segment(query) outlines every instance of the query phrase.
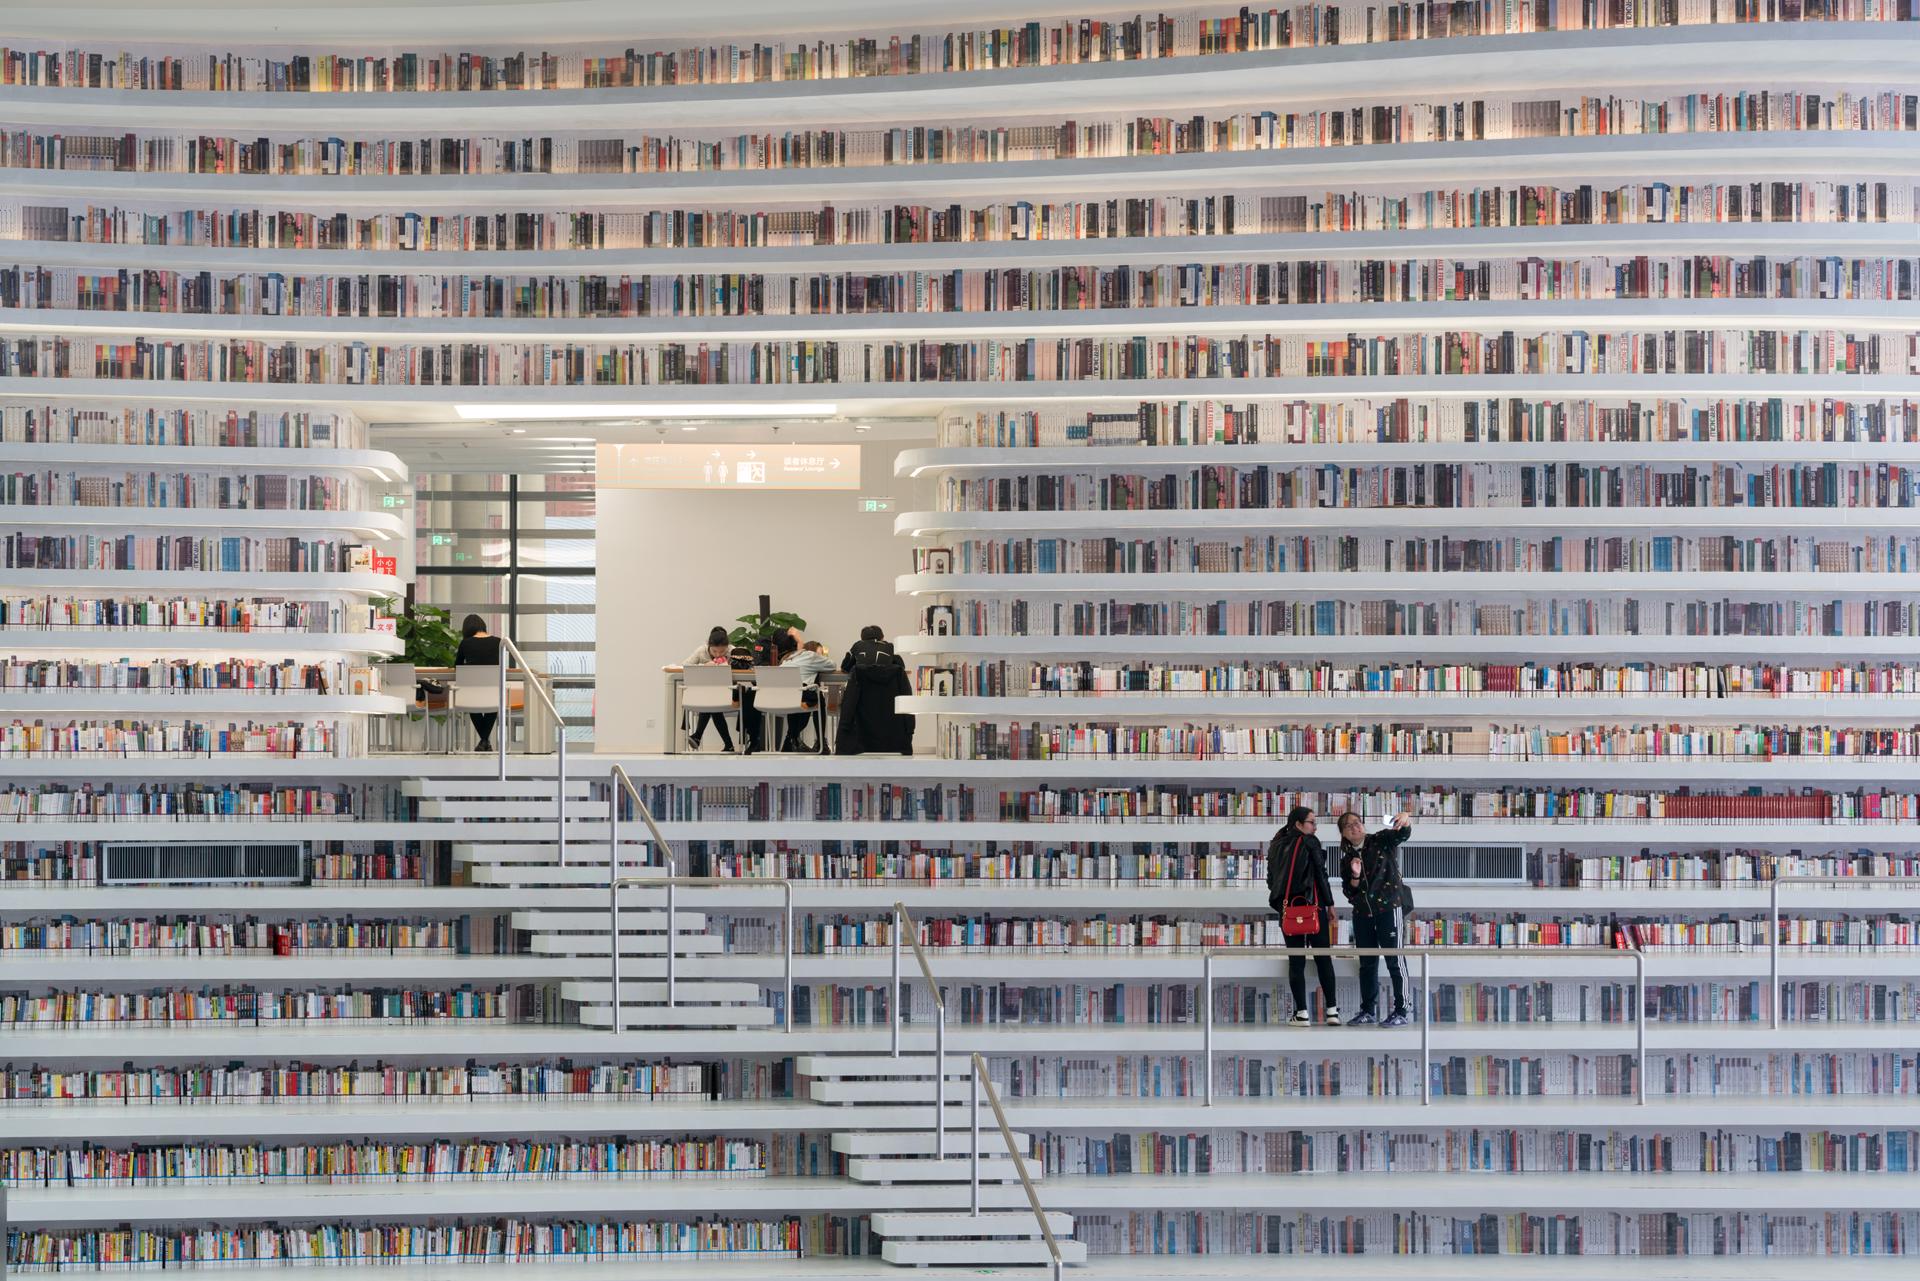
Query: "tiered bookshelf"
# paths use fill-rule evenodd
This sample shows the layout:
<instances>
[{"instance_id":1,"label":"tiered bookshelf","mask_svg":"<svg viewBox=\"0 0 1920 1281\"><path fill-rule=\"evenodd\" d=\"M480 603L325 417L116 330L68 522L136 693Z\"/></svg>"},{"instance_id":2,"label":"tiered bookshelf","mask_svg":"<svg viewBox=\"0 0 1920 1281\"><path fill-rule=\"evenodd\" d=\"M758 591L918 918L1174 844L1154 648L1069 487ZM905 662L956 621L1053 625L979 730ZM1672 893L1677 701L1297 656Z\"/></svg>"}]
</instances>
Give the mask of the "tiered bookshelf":
<instances>
[{"instance_id":1,"label":"tiered bookshelf","mask_svg":"<svg viewBox=\"0 0 1920 1281\"><path fill-rule=\"evenodd\" d=\"M1912 882L1792 885L1793 877L1920 877L1915 767L1919 424L1913 12L1905 5L1345 5L1021 21L982 31L909 8L893 30L484 46L56 41L0 53L0 533L0 723L22 722L0 746L0 1153L17 1271L258 1277L294 1262L493 1264L542 1281L585 1260L778 1277L877 1273L871 1212L964 1206L963 1188L853 1183L828 1140L848 1115L809 1098L798 1055L886 1051L896 1002L913 1052L933 1046L927 994L889 992L891 905L910 905L950 994L953 1049L981 1052L1100 1275L1224 1275L1302 1253L1330 1273L1472 1254L1476 1274L1596 1269L1625 1254L1800 1278L1828 1262L1909 1267L1920 966ZM836 399L850 413L928 416L939 433L899 462L935 499L899 520L901 580L927 630L898 638L936 756L627 760L692 873L792 877L796 924L792 1028L613 1034L582 1016L605 961L527 916L602 910L608 831L597 781L557 866L552 822L426 813L409 779L485 779L492 761L361 756L357 725L398 705L350 675L398 649L371 622L396 582L345 550L411 534L370 497L405 471L359 424L466 405L566 405L640 385L656 401ZM1300 798L1327 810L1409 811L1434 1023L1423 1029L1287 1029L1262 875L1275 817ZM105 843L302 843L300 876L167 886L105 877ZM684 975L785 991L766 892L707 890ZM56 737L30 724L252 720L341 727L324 742ZM1640 950L1648 984L1574 949ZM923 1127L926 1108L873 1107L860 1124Z\"/></svg>"}]
</instances>

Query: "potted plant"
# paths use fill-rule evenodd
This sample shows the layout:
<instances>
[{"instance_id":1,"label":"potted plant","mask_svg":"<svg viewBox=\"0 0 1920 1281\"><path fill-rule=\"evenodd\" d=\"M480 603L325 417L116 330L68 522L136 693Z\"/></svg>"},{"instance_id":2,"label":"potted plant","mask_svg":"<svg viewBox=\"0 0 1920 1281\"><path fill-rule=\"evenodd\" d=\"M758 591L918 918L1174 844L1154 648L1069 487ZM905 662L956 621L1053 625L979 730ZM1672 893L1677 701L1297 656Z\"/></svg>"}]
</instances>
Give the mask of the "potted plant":
<instances>
[{"instance_id":1,"label":"potted plant","mask_svg":"<svg viewBox=\"0 0 1920 1281\"><path fill-rule=\"evenodd\" d=\"M403 645L403 653L394 660L422 667L450 667L454 665L461 637L451 624L449 611L436 606L416 604L406 611L399 598L387 598L376 603L383 609L396 616L395 632Z\"/></svg>"},{"instance_id":2,"label":"potted plant","mask_svg":"<svg viewBox=\"0 0 1920 1281\"><path fill-rule=\"evenodd\" d=\"M737 650L745 648L758 653L764 645L777 635L791 628L805 630L807 624L805 619L793 612L777 611L761 615L757 613L738 617L736 625L729 634L729 643Z\"/></svg>"}]
</instances>

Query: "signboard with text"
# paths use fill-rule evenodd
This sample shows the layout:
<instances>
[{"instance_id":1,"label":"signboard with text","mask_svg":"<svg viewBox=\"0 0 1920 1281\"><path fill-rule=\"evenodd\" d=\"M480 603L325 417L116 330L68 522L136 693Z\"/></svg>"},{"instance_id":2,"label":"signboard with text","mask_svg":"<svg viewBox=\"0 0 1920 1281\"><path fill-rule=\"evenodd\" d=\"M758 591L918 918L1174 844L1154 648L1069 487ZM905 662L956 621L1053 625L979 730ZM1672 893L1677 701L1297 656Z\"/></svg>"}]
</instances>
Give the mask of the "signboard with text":
<instances>
[{"instance_id":1,"label":"signboard with text","mask_svg":"<svg viewBox=\"0 0 1920 1281\"><path fill-rule=\"evenodd\" d=\"M756 444L602 443L597 446L597 483L600 488L726 490L853 490L861 485L860 446L856 444Z\"/></svg>"}]
</instances>

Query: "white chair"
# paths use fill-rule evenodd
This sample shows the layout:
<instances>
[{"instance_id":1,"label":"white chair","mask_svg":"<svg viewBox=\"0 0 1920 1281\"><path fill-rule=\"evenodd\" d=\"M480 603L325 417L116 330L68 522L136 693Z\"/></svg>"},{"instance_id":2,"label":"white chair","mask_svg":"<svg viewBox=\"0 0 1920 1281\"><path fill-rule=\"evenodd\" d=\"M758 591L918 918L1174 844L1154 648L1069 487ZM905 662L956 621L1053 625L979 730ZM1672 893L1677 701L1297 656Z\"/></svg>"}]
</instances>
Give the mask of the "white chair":
<instances>
[{"instance_id":1,"label":"white chair","mask_svg":"<svg viewBox=\"0 0 1920 1281\"><path fill-rule=\"evenodd\" d=\"M454 669L449 706L453 713L464 714L493 712L499 714L494 729L494 733L506 736L508 729L500 695L501 665L462 665ZM449 751L456 729L449 725L447 740Z\"/></svg>"},{"instance_id":2,"label":"white chair","mask_svg":"<svg viewBox=\"0 0 1920 1281\"><path fill-rule=\"evenodd\" d=\"M776 752L786 736L787 716L796 713L808 713L815 717L816 732L819 732L818 707L806 704L805 693L811 686L812 673L799 668L757 666L753 669L755 680L755 708L763 717L763 749Z\"/></svg>"},{"instance_id":3,"label":"white chair","mask_svg":"<svg viewBox=\"0 0 1920 1281\"><path fill-rule=\"evenodd\" d=\"M417 673L415 664L395 662L377 665L374 669L381 694L401 699L404 705L402 712L383 714L370 720L370 730L377 725L381 730L379 750L389 751L398 750L393 745L397 740L404 747L406 732L410 726L417 699ZM391 734L397 722L399 731L398 736ZM375 750L374 744L370 741L369 748Z\"/></svg>"},{"instance_id":4,"label":"white chair","mask_svg":"<svg viewBox=\"0 0 1920 1281\"><path fill-rule=\"evenodd\" d=\"M720 717L723 729L731 717L736 744L743 738L743 720L740 707L735 700L733 674L729 665L706 664L689 666L684 669L681 706L684 714L679 729L684 737L702 714L713 714Z\"/></svg>"}]
</instances>

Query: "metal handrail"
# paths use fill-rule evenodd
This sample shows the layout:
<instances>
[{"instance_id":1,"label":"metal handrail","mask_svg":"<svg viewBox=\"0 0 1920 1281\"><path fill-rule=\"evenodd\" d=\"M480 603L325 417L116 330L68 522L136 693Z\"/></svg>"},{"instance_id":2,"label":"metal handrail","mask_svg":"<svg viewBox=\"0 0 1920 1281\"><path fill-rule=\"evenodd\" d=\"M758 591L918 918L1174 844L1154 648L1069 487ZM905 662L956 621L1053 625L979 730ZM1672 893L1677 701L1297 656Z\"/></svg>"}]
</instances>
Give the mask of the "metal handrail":
<instances>
[{"instance_id":1,"label":"metal handrail","mask_svg":"<svg viewBox=\"0 0 1920 1281\"><path fill-rule=\"evenodd\" d=\"M1777 1030L1781 1022L1780 971L1780 888L1783 883L1804 885L1911 884L1920 881L1920 877L1893 875L1864 875L1850 876L1810 875L1806 876L1773 877L1770 881L1770 906L1768 926L1769 961L1769 985L1768 1004L1771 1028Z\"/></svg>"},{"instance_id":2,"label":"metal handrail","mask_svg":"<svg viewBox=\"0 0 1920 1281\"><path fill-rule=\"evenodd\" d=\"M567 782L566 725L554 700L532 670L524 654L510 638L500 635L498 707L497 779L503 783L507 780L508 698L508 657L512 658L522 674L522 685L536 693L547 708L555 723L557 782L557 860L559 866L567 866Z\"/></svg>"},{"instance_id":3,"label":"metal handrail","mask_svg":"<svg viewBox=\"0 0 1920 1281\"><path fill-rule=\"evenodd\" d=\"M620 877L611 871L608 882L609 900L610 978L613 1002L612 1031L617 1035L623 1032L620 997L619 890L627 888L660 886L667 890L667 918L666 935L668 982L666 1005L670 1008L676 1003L673 982L673 946L676 938L677 924L674 915L674 891L677 886L699 887L778 886L782 890L784 918L782 936L783 978L782 1028L789 1033L794 1030L792 1001L794 966L793 932L795 895L789 878L688 876L660 877Z\"/></svg>"},{"instance_id":4,"label":"metal handrail","mask_svg":"<svg viewBox=\"0 0 1920 1281\"><path fill-rule=\"evenodd\" d=\"M623 766L615 762L609 770L610 804L608 838L608 877L610 904L617 901L620 815L622 792L631 798L661 857L666 871L667 946L665 956L665 982L667 1005L671 1008L675 1004L676 964L674 947L675 931L675 883L678 877L678 857L674 848L661 831L643 797ZM613 947L616 994L616 1032L618 1028L618 947ZM790 957L791 942L786 946ZM610 913L618 909L610 906Z\"/></svg>"},{"instance_id":5,"label":"metal handrail","mask_svg":"<svg viewBox=\"0 0 1920 1281\"><path fill-rule=\"evenodd\" d=\"M1422 1106L1431 1104L1431 1029L1433 1009L1429 979L1431 957L1514 956L1523 949L1484 947L1394 948L1330 947L1324 948L1275 948L1237 947L1206 949L1202 955L1203 1017L1204 1106L1212 1106L1214 1089L1213 1064L1214 1051L1213 972L1215 956L1246 957L1411 957L1419 959L1421 1079L1420 1086ZM1632 961L1635 977L1634 1010L1637 1100L1643 1106L1647 1098L1645 998L1645 954L1636 949L1557 947L1549 949L1524 949L1524 953L1563 957L1613 958Z\"/></svg>"},{"instance_id":6,"label":"metal handrail","mask_svg":"<svg viewBox=\"0 0 1920 1281\"><path fill-rule=\"evenodd\" d=\"M1053 1278L1058 1281L1063 1277L1064 1259L1028 1171L1025 1160L1006 1117L996 1090L991 1083L984 1058L976 1051L971 1054L972 1074L971 1130L972 1138L972 1189L971 1212L976 1219L981 1213L979 1163L980 1143L979 1104L983 1088L1019 1180L1038 1223L1050 1256L1050 1267Z\"/></svg>"},{"instance_id":7,"label":"metal handrail","mask_svg":"<svg viewBox=\"0 0 1920 1281\"><path fill-rule=\"evenodd\" d=\"M902 901L895 901L891 944L892 962L892 986L889 993L892 1057L899 1058L901 1051L902 1002L901 997L901 940L904 933L931 993L936 1014L935 1031L935 1154L937 1159L945 1158L945 1099L946 1009L939 982L918 939L918 925Z\"/></svg>"}]
</instances>

